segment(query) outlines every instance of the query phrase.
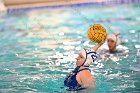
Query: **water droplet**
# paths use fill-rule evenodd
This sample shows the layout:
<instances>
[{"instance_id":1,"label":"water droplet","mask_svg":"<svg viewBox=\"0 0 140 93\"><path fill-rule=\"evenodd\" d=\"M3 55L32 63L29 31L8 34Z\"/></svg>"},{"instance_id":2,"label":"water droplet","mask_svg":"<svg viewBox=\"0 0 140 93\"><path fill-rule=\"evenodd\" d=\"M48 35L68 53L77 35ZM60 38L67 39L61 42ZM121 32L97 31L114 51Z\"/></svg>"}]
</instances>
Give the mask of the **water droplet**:
<instances>
[{"instance_id":1,"label":"water droplet","mask_svg":"<svg viewBox=\"0 0 140 93\"><path fill-rule=\"evenodd\" d=\"M64 32L60 32L59 35L62 36L64 35Z\"/></svg>"},{"instance_id":2,"label":"water droplet","mask_svg":"<svg viewBox=\"0 0 140 93\"><path fill-rule=\"evenodd\" d=\"M137 31L133 30L128 31L131 33L135 33Z\"/></svg>"},{"instance_id":3,"label":"water droplet","mask_svg":"<svg viewBox=\"0 0 140 93\"><path fill-rule=\"evenodd\" d=\"M15 55L18 56L18 54Z\"/></svg>"},{"instance_id":4,"label":"water droplet","mask_svg":"<svg viewBox=\"0 0 140 93\"><path fill-rule=\"evenodd\" d=\"M140 45L135 45L135 48L140 48Z\"/></svg>"},{"instance_id":5,"label":"water droplet","mask_svg":"<svg viewBox=\"0 0 140 93\"><path fill-rule=\"evenodd\" d=\"M38 50L38 48L35 48L35 50Z\"/></svg>"},{"instance_id":6,"label":"water droplet","mask_svg":"<svg viewBox=\"0 0 140 93\"><path fill-rule=\"evenodd\" d=\"M39 66L41 64L37 63L36 66Z\"/></svg>"},{"instance_id":7,"label":"water droplet","mask_svg":"<svg viewBox=\"0 0 140 93\"><path fill-rule=\"evenodd\" d=\"M20 64L20 66L23 66L23 64Z\"/></svg>"}]
</instances>

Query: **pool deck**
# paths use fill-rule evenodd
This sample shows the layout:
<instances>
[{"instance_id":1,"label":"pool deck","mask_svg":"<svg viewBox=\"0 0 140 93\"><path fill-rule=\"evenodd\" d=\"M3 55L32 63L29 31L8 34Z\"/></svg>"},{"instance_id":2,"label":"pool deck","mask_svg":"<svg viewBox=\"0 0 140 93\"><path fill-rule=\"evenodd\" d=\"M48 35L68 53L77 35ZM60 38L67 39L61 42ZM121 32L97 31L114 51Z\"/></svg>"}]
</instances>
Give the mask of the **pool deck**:
<instances>
[{"instance_id":1,"label":"pool deck","mask_svg":"<svg viewBox=\"0 0 140 93\"><path fill-rule=\"evenodd\" d=\"M5 6L9 9L22 8L33 7L48 6L59 6L66 5L64 6L69 5L77 4L92 3L101 3L105 2L104 3L108 2L115 3L113 2L120 3L130 3L135 1L136 2L140 2L140 0L115 0L117 1L111 0L4 0L4 2Z\"/></svg>"},{"instance_id":2,"label":"pool deck","mask_svg":"<svg viewBox=\"0 0 140 93\"><path fill-rule=\"evenodd\" d=\"M11 8L19 8L23 7L21 8L28 7L34 7L45 6L49 6L64 5L78 4L81 3L82 4L83 3L87 3L102 2L107 2L112 0L39 0L41 1L37 0L31 1L33 0L28 1L16 0L5 0L4 2L6 7Z\"/></svg>"}]
</instances>

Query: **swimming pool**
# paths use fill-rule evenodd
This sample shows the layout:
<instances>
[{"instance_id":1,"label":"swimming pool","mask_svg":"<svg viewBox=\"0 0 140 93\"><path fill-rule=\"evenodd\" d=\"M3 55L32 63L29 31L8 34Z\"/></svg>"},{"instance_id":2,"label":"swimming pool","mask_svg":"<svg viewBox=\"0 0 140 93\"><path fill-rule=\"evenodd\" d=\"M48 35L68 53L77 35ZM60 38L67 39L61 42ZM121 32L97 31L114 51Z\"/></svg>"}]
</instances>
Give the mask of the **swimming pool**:
<instances>
[{"instance_id":1,"label":"swimming pool","mask_svg":"<svg viewBox=\"0 0 140 93\"><path fill-rule=\"evenodd\" d=\"M0 19L0 76L0 92L5 93L51 93L66 92L63 83L64 78L67 73L72 70L74 66L75 56L81 48L90 46L95 43L88 42L90 43L86 44L88 40L86 36L86 32L88 28L91 24L97 23L101 23L108 29L108 33L117 31L121 33L126 39L123 45L129 48L130 52L127 58L123 57L119 58L122 60L116 61L109 60L102 62L98 62L92 66L91 65L92 72L95 76L97 85L95 90L90 93L110 93L114 92L121 93L140 93L140 40L139 42L140 35L140 4L126 4L128 5L106 6L94 6L90 5L84 6L79 6L55 8L46 8L29 11L20 11L10 13Z\"/></svg>"}]
</instances>

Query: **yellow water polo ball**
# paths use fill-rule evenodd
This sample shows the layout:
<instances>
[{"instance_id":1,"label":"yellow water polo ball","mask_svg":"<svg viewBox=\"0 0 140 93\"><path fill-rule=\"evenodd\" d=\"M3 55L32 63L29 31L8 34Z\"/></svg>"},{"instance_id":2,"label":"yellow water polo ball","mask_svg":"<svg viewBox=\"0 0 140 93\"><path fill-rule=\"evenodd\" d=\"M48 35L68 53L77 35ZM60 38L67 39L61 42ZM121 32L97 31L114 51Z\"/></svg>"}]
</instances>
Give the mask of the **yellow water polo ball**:
<instances>
[{"instance_id":1,"label":"yellow water polo ball","mask_svg":"<svg viewBox=\"0 0 140 93\"><path fill-rule=\"evenodd\" d=\"M93 25L88 29L87 34L88 34L88 38L93 42L100 43L102 40L106 38L107 32L106 34L106 29L100 24L95 24Z\"/></svg>"}]
</instances>

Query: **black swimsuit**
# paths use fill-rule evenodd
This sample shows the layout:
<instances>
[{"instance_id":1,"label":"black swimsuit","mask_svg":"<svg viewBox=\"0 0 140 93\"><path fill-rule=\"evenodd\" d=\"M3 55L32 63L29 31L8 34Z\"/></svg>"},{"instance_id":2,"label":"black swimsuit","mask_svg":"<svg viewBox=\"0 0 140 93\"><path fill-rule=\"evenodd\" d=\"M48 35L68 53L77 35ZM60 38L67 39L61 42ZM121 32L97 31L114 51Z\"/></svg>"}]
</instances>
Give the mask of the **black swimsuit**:
<instances>
[{"instance_id":1,"label":"black swimsuit","mask_svg":"<svg viewBox=\"0 0 140 93\"><path fill-rule=\"evenodd\" d=\"M90 50L87 54L86 48L85 50L86 54L86 58L84 62L81 66L77 66L74 70L75 71L73 71L67 75L64 81L64 85L69 88L66 90L72 91L76 91L86 89L80 85L76 79L76 77L77 73L78 73L83 70L90 70L89 67L90 66L85 66L83 67L88 67L80 70L78 69L85 64L87 57L88 54L92 53L94 54L92 55L91 55L93 62L97 57L96 52L91 52Z\"/></svg>"},{"instance_id":2,"label":"black swimsuit","mask_svg":"<svg viewBox=\"0 0 140 93\"><path fill-rule=\"evenodd\" d=\"M86 68L79 70L80 67L77 66L74 70L75 71L73 71L67 75L64 81L64 85L68 87L68 89L66 90L71 91L76 91L86 89L84 88L80 85L76 79L77 72L78 74L80 71L87 70L91 70L88 68Z\"/></svg>"}]
</instances>

